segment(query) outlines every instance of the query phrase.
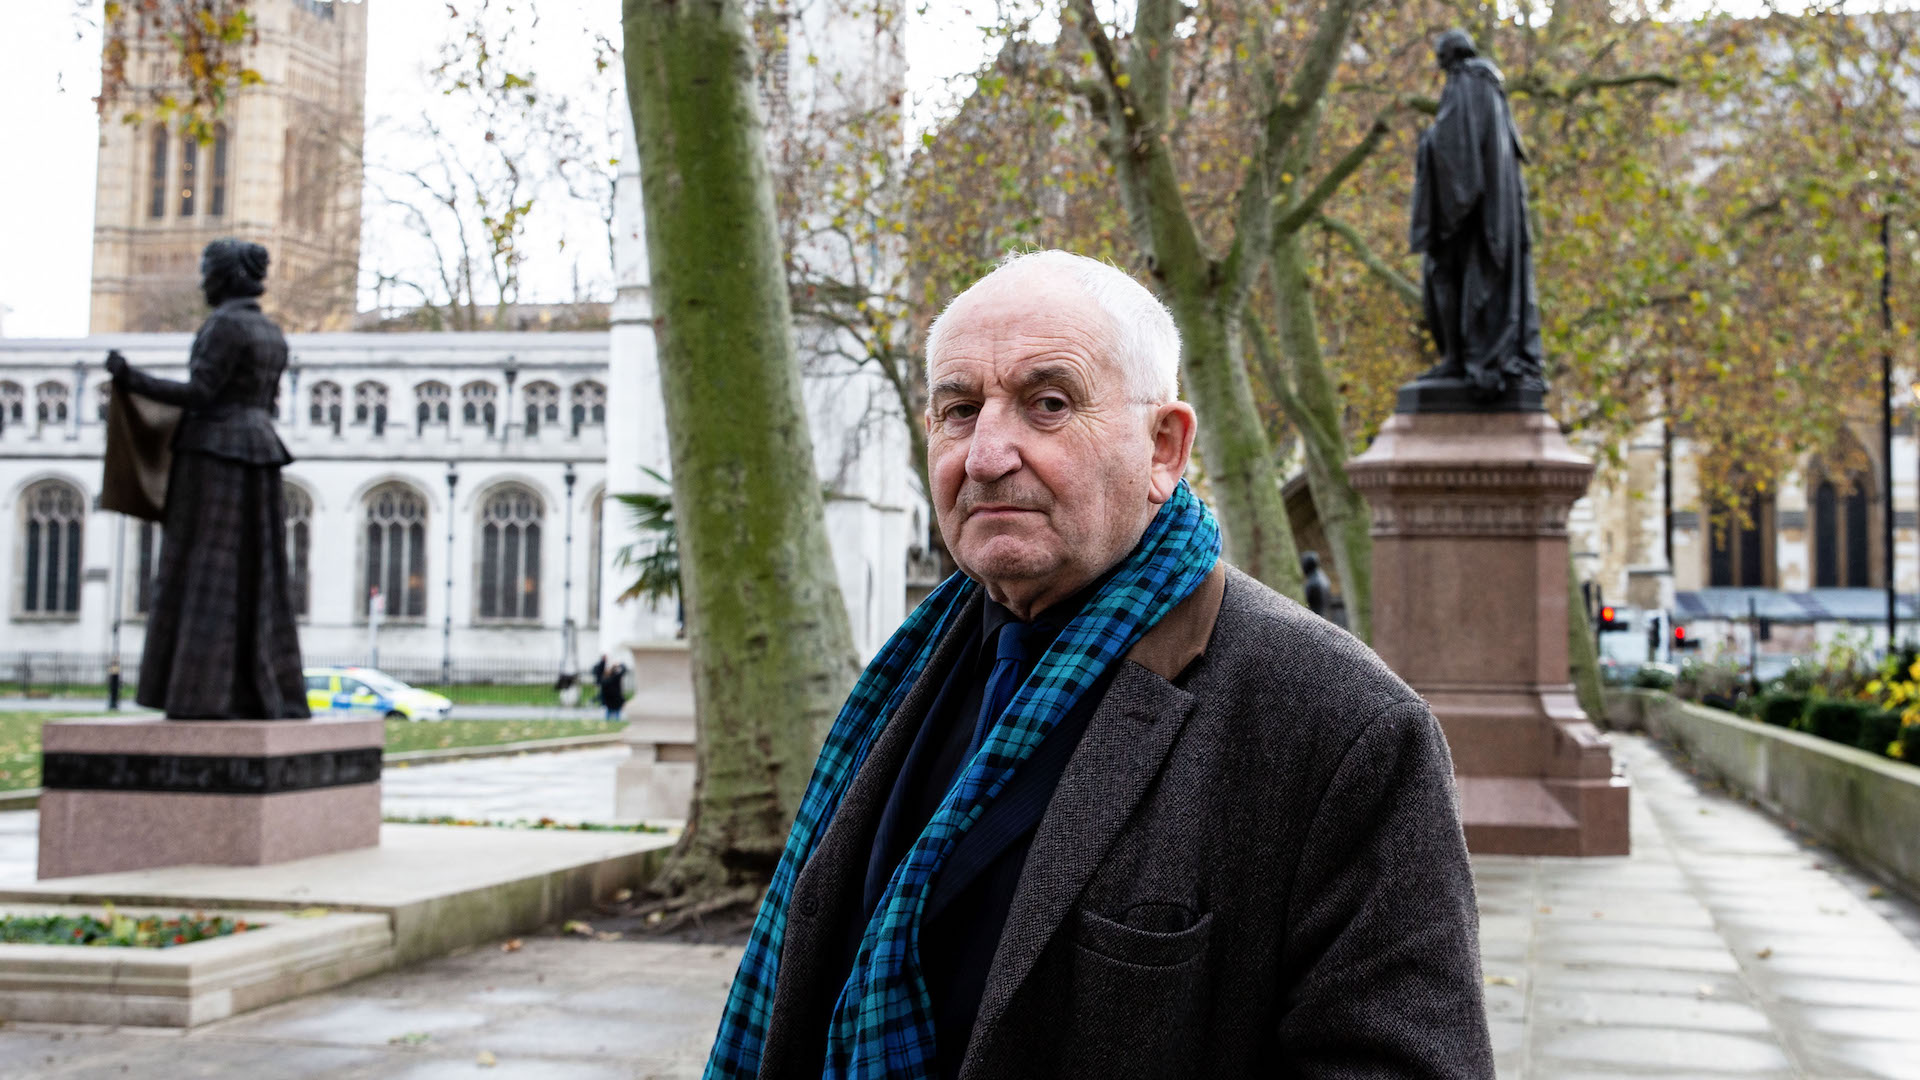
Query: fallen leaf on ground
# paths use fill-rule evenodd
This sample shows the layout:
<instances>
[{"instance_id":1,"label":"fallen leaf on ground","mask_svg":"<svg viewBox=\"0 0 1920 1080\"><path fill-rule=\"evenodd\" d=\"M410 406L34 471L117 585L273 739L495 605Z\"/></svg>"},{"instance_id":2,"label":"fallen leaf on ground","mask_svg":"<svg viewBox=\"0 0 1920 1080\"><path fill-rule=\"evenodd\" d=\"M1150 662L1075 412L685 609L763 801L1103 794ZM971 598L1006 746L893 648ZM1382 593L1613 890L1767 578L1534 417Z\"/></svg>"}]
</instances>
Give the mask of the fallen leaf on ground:
<instances>
[{"instance_id":1,"label":"fallen leaf on ground","mask_svg":"<svg viewBox=\"0 0 1920 1080\"><path fill-rule=\"evenodd\" d=\"M1756 952L1756 957L1763 960L1771 957L1773 951L1771 947L1764 947Z\"/></svg>"},{"instance_id":2,"label":"fallen leaf on ground","mask_svg":"<svg viewBox=\"0 0 1920 1080\"><path fill-rule=\"evenodd\" d=\"M1518 986L1517 978L1511 976L1487 974L1483 976L1484 985L1491 986Z\"/></svg>"},{"instance_id":3,"label":"fallen leaf on ground","mask_svg":"<svg viewBox=\"0 0 1920 1080\"><path fill-rule=\"evenodd\" d=\"M1871 899L1881 899L1887 897L1887 890L1881 886L1876 885L1871 887L1867 890L1867 896Z\"/></svg>"},{"instance_id":4,"label":"fallen leaf on ground","mask_svg":"<svg viewBox=\"0 0 1920 1080\"><path fill-rule=\"evenodd\" d=\"M430 1034L423 1032L409 1032L392 1037L388 1040L390 1044L399 1045L415 1046L422 1045L431 1039Z\"/></svg>"},{"instance_id":5,"label":"fallen leaf on ground","mask_svg":"<svg viewBox=\"0 0 1920 1080\"><path fill-rule=\"evenodd\" d=\"M497 1064L497 1060L495 1056L491 1051L481 1050L478 1054L476 1060L477 1065L484 1067L492 1067Z\"/></svg>"},{"instance_id":6,"label":"fallen leaf on ground","mask_svg":"<svg viewBox=\"0 0 1920 1080\"><path fill-rule=\"evenodd\" d=\"M617 903L623 903L631 899L633 895L633 891L629 888L621 888L614 893L612 897L613 901Z\"/></svg>"},{"instance_id":7,"label":"fallen leaf on ground","mask_svg":"<svg viewBox=\"0 0 1920 1080\"><path fill-rule=\"evenodd\" d=\"M663 921L664 917L664 913L659 911L655 911L648 914L646 921L648 925L656 925Z\"/></svg>"},{"instance_id":8,"label":"fallen leaf on ground","mask_svg":"<svg viewBox=\"0 0 1920 1080\"><path fill-rule=\"evenodd\" d=\"M515 952L523 948L523 943L522 939L515 938L505 942L500 946L502 952Z\"/></svg>"},{"instance_id":9,"label":"fallen leaf on ground","mask_svg":"<svg viewBox=\"0 0 1920 1080\"><path fill-rule=\"evenodd\" d=\"M604 931L595 933L595 938L600 941L605 942L617 941L622 939L624 935L620 932L616 931Z\"/></svg>"},{"instance_id":10,"label":"fallen leaf on ground","mask_svg":"<svg viewBox=\"0 0 1920 1080\"><path fill-rule=\"evenodd\" d=\"M1553 910L1551 906L1542 906L1537 910L1542 914L1551 914Z\"/></svg>"},{"instance_id":11,"label":"fallen leaf on ground","mask_svg":"<svg viewBox=\"0 0 1920 1080\"><path fill-rule=\"evenodd\" d=\"M593 932L592 928L587 923L577 920L569 920L563 924L562 932L585 936L591 936Z\"/></svg>"}]
</instances>

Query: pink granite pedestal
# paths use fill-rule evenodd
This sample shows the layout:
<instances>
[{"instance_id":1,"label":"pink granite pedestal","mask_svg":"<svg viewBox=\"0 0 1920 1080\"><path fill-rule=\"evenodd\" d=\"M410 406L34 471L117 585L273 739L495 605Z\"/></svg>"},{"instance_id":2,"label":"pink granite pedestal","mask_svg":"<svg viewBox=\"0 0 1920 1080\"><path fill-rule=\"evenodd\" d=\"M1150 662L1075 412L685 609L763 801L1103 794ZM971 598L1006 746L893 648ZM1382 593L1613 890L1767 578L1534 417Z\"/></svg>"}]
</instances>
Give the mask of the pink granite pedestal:
<instances>
[{"instance_id":1,"label":"pink granite pedestal","mask_svg":"<svg viewBox=\"0 0 1920 1080\"><path fill-rule=\"evenodd\" d=\"M1484 854L1621 855L1628 853L1628 784L1613 771L1609 744L1576 703L1568 664L1568 511L1588 485L1594 466L1574 452L1545 412L1396 412L1366 453L1348 463L1349 477L1373 510L1373 646L1389 665L1428 700L1447 737L1457 776L1468 846Z\"/></svg>"},{"instance_id":2,"label":"pink granite pedestal","mask_svg":"<svg viewBox=\"0 0 1920 1080\"><path fill-rule=\"evenodd\" d=\"M380 765L385 722L377 718L207 722L118 717L47 722L43 730L43 792L39 801L38 877L42 879L190 864L260 865L379 844Z\"/></svg>"}]
</instances>

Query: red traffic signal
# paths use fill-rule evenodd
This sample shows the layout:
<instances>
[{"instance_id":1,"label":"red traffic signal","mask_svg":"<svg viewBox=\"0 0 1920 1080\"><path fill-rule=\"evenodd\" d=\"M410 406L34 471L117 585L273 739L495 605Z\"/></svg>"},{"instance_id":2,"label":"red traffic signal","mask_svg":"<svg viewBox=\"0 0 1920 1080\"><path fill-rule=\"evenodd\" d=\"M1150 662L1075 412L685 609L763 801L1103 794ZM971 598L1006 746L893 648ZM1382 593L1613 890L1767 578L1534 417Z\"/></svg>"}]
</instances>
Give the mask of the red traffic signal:
<instances>
[{"instance_id":1,"label":"red traffic signal","mask_svg":"<svg viewBox=\"0 0 1920 1080\"><path fill-rule=\"evenodd\" d=\"M1680 650L1698 649L1699 641L1689 638L1685 626L1675 625L1673 629L1673 649Z\"/></svg>"},{"instance_id":2,"label":"red traffic signal","mask_svg":"<svg viewBox=\"0 0 1920 1080\"><path fill-rule=\"evenodd\" d=\"M1610 605L1603 605L1598 611L1597 629L1601 632L1612 632L1623 631L1627 629L1625 623L1619 620L1616 608Z\"/></svg>"}]
</instances>

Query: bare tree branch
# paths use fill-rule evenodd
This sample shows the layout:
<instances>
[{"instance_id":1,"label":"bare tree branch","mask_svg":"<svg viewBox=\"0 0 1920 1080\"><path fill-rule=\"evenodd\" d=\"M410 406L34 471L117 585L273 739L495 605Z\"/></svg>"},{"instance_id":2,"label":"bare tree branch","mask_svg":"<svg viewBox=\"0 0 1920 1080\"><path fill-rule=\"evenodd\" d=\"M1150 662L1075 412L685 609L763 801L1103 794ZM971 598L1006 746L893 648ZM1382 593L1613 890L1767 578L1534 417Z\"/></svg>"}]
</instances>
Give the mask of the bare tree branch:
<instances>
[{"instance_id":1,"label":"bare tree branch","mask_svg":"<svg viewBox=\"0 0 1920 1080\"><path fill-rule=\"evenodd\" d=\"M1357 229L1349 224L1323 214L1316 215L1315 222L1342 239L1364 266L1391 287L1393 291L1409 304L1419 306L1423 301L1420 287L1378 256Z\"/></svg>"}]
</instances>

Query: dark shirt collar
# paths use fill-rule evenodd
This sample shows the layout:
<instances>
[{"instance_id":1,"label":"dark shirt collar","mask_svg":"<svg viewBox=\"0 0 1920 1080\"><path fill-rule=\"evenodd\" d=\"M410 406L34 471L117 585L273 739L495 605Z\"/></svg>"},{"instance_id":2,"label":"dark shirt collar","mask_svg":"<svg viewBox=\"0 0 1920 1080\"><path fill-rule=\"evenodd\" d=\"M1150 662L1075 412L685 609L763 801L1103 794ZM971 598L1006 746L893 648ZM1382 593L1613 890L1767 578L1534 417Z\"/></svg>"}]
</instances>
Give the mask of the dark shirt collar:
<instances>
[{"instance_id":1,"label":"dark shirt collar","mask_svg":"<svg viewBox=\"0 0 1920 1080\"><path fill-rule=\"evenodd\" d=\"M1041 634L1036 644L1044 651L1072 619L1081 612L1118 569L1117 565L1071 596L1048 607L1030 622ZM989 666L994 662L999 631L1007 624L1020 621L1006 608L989 597L984 597L981 630L980 659ZM1030 655L1033 662L1038 660L1038 651Z\"/></svg>"}]
</instances>

